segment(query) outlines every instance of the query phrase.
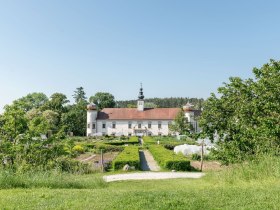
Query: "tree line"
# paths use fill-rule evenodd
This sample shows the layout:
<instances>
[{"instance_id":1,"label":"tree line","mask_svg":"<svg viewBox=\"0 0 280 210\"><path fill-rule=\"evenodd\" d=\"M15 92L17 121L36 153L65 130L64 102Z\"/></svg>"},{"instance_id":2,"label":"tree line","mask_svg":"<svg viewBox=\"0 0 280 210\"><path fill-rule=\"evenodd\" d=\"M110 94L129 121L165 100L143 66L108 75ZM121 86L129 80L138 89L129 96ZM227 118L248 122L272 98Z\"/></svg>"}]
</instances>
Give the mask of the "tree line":
<instances>
[{"instance_id":1,"label":"tree line","mask_svg":"<svg viewBox=\"0 0 280 210\"><path fill-rule=\"evenodd\" d=\"M203 106L204 100L203 98L197 98L179 97L171 97L167 98L149 98L145 99L145 107L148 108L180 108L184 105L189 102L189 103L193 104L195 109L201 110L202 106ZM127 108L132 108L136 107L137 101L138 100L123 100L119 101L116 101L117 107L124 108L129 107Z\"/></svg>"}]
</instances>

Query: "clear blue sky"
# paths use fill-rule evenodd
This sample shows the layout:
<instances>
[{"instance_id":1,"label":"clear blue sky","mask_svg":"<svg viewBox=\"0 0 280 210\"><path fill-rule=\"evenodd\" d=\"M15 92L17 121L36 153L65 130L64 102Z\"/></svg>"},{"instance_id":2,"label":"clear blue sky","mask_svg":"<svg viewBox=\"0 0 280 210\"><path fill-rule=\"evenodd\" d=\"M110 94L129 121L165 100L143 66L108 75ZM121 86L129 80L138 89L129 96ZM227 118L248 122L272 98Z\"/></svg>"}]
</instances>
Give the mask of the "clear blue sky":
<instances>
[{"instance_id":1,"label":"clear blue sky","mask_svg":"<svg viewBox=\"0 0 280 210\"><path fill-rule=\"evenodd\" d=\"M117 100L128 99L134 99L138 96L139 83L143 82L145 97L201 97L206 98L232 76L239 76L243 78L253 77L251 71L253 67L259 67L271 58L280 59L280 29L279 25L280 15L279 11L280 1L237 0L233 1L217 0L208 1L172 0L167 1L161 0L101 0L97 1L43 0L0 0L0 108L18 98L32 92L44 92L49 96L55 92L62 92L70 98L76 87L83 86L88 96L93 95L98 91L104 91L112 93Z\"/></svg>"}]
</instances>

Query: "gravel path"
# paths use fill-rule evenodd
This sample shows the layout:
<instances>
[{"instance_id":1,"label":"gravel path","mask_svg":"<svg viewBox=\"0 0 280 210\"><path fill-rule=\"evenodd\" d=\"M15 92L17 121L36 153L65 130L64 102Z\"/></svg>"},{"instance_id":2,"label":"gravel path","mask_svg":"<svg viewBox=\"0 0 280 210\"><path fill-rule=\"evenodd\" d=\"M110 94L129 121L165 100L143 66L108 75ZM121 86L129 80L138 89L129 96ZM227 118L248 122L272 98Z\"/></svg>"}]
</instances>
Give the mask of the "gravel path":
<instances>
[{"instance_id":1,"label":"gravel path","mask_svg":"<svg viewBox=\"0 0 280 210\"><path fill-rule=\"evenodd\" d=\"M88 161L92 159L97 155L93 155L89 157L80 161L84 162Z\"/></svg>"},{"instance_id":2,"label":"gravel path","mask_svg":"<svg viewBox=\"0 0 280 210\"><path fill-rule=\"evenodd\" d=\"M195 179L200 178L205 175L203 174L205 173L189 172L138 172L140 173L135 173L119 174L113 175L103 176L103 179L107 182L119 181L128 180L148 180L165 179L184 178L193 178Z\"/></svg>"},{"instance_id":3,"label":"gravel path","mask_svg":"<svg viewBox=\"0 0 280 210\"><path fill-rule=\"evenodd\" d=\"M147 150L140 150L139 153L140 157L140 161L141 169L144 171L160 171L160 168L157 163L154 159L150 152Z\"/></svg>"}]
</instances>

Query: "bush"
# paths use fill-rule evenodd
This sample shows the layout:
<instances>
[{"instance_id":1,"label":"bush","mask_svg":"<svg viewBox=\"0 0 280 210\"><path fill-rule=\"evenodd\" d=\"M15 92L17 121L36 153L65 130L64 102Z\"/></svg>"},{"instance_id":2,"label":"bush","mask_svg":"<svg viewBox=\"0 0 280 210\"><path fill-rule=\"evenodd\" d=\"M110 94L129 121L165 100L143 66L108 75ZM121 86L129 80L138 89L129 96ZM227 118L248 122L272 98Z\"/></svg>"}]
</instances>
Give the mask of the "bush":
<instances>
[{"instance_id":1,"label":"bush","mask_svg":"<svg viewBox=\"0 0 280 210\"><path fill-rule=\"evenodd\" d=\"M127 146L116 158L112 163L114 171L115 170L117 170L121 169L127 164L130 166L134 166L136 170L137 169L140 169L140 162L139 151L138 147L134 146Z\"/></svg>"},{"instance_id":2,"label":"bush","mask_svg":"<svg viewBox=\"0 0 280 210\"><path fill-rule=\"evenodd\" d=\"M58 158L54 161L49 164L51 167L52 168L56 168L60 170L58 171L65 172L82 174L86 174L92 172L89 165L90 164L82 163L79 161L75 160L65 157L61 157L59 158Z\"/></svg>"},{"instance_id":3,"label":"bush","mask_svg":"<svg viewBox=\"0 0 280 210\"><path fill-rule=\"evenodd\" d=\"M150 144L149 149L155 159L161 167L172 170L183 171L187 171L191 169L190 165L190 161L185 158L182 154L175 154L174 152L167 149L160 145L151 145Z\"/></svg>"},{"instance_id":4,"label":"bush","mask_svg":"<svg viewBox=\"0 0 280 210\"><path fill-rule=\"evenodd\" d=\"M101 149L102 149L104 153L107 152L119 152L123 151L124 147L122 146L111 145L103 143L95 143L95 145L96 153L100 153Z\"/></svg>"},{"instance_id":5,"label":"bush","mask_svg":"<svg viewBox=\"0 0 280 210\"><path fill-rule=\"evenodd\" d=\"M134 136L132 137L128 138L130 139L125 139L125 141L122 140L122 141L117 140L115 141L106 142L106 144L119 146L121 145L130 144L134 144L132 145L137 144L139 143L138 138L139 137Z\"/></svg>"},{"instance_id":6,"label":"bush","mask_svg":"<svg viewBox=\"0 0 280 210\"><path fill-rule=\"evenodd\" d=\"M73 151L79 153L84 153L84 147L80 145L76 145L73 147Z\"/></svg>"}]
</instances>

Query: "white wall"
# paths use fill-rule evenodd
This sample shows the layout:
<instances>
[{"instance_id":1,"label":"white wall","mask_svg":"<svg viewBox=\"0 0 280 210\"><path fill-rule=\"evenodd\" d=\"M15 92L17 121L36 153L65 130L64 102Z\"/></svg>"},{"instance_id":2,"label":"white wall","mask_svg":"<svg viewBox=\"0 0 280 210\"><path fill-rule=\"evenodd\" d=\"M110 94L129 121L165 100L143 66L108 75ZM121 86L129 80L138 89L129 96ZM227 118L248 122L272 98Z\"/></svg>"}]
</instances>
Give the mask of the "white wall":
<instances>
[{"instance_id":1,"label":"white wall","mask_svg":"<svg viewBox=\"0 0 280 210\"><path fill-rule=\"evenodd\" d=\"M93 129L93 124L94 122L96 127L96 125L97 111L93 110L88 110L87 113L87 136L91 135L95 133L96 133L96 129Z\"/></svg>"},{"instance_id":2,"label":"white wall","mask_svg":"<svg viewBox=\"0 0 280 210\"><path fill-rule=\"evenodd\" d=\"M168 125L169 121L170 123L173 121L169 120L165 120L149 121L148 120L142 121L130 120L132 121L121 120L117 120L113 121L113 120L108 121L104 120L98 120L97 123L97 132L98 132L109 135L120 133L127 136L129 134L134 135L134 128L138 130L138 123L141 123L141 128L143 129L147 128L148 132L151 132L153 136L154 135L159 135L160 132L161 134L162 135L168 135L169 133ZM116 124L116 129L112 128L112 125L114 121ZM161 122L161 129L158 128L158 122ZM106 128L104 130L102 124L104 123L106 124ZM131 122L131 128L130 130L128 126L129 122ZM148 128L148 123L151 122L151 128Z\"/></svg>"}]
</instances>

